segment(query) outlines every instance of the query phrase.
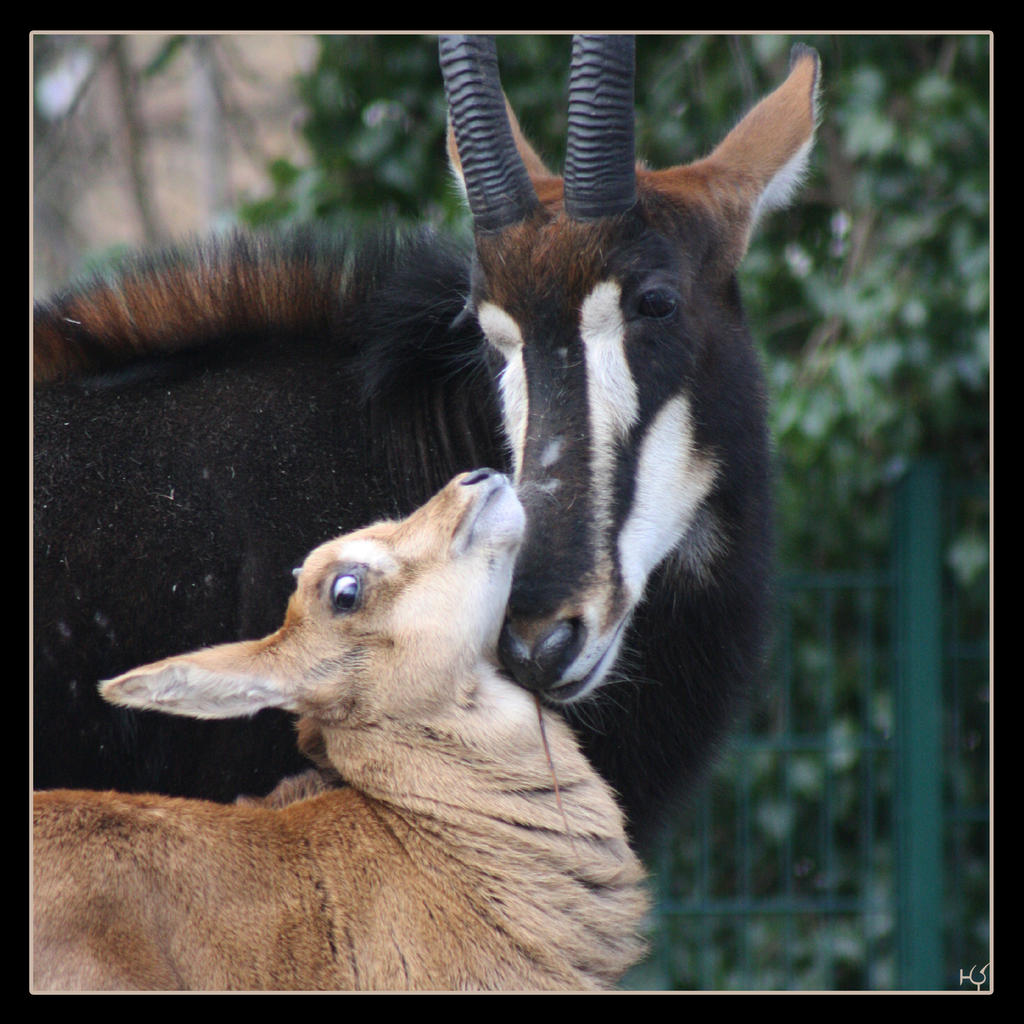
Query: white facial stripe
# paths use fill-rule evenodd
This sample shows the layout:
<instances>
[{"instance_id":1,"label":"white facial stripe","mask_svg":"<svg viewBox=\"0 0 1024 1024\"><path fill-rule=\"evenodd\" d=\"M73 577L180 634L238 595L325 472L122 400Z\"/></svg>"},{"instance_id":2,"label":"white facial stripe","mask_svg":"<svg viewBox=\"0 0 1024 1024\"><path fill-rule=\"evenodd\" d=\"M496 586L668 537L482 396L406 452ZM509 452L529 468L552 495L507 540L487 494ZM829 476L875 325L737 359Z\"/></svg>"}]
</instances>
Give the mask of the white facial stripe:
<instances>
[{"instance_id":1,"label":"white facial stripe","mask_svg":"<svg viewBox=\"0 0 1024 1024\"><path fill-rule=\"evenodd\" d=\"M487 301L481 303L477 310L478 323L490 343L507 358L522 350L523 338L519 326L503 309Z\"/></svg>"},{"instance_id":2,"label":"white facial stripe","mask_svg":"<svg viewBox=\"0 0 1024 1024\"><path fill-rule=\"evenodd\" d=\"M598 444L602 444L622 438L635 422L638 414L637 390L625 354L625 326L620 307L621 291L617 282L607 281L598 285L584 301L581 308L580 325L586 360L591 423Z\"/></svg>"},{"instance_id":3,"label":"white facial stripe","mask_svg":"<svg viewBox=\"0 0 1024 1024\"><path fill-rule=\"evenodd\" d=\"M513 478L517 483L520 477L526 437L528 414L528 397L523 359L521 349L508 360L498 379L498 386L504 414L506 436L510 445L513 459Z\"/></svg>"},{"instance_id":4,"label":"white facial stripe","mask_svg":"<svg viewBox=\"0 0 1024 1024\"><path fill-rule=\"evenodd\" d=\"M636 388L625 354L625 326L620 307L621 289L615 281L600 283L585 299L581 308L580 327L586 361L587 385L591 438L593 512L596 532L597 550L601 550L611 516L609 500L615 460L616 443L624 437L638 417L638 402Z\"/></svg>"},{"instance_id":5,"label":"white facial stripe","mask_svg":"<svg viewBox=\"0 0 1024 1024\"><path fill-rule=\"evenodd\" d=\"M478 322L489 342L507 361L498 379L498 387L502 405L506 437L510 445L513 462L513 476L515 481L519 481L525 444L529 406L523 355L523 337L518 325L504 310L488 302L482 302L477 311Z\"/></svg>"},{"instance_id":6,"label":"white facial stripe","mask_svg":"<svg viewBox=\"0 0 1024 1024\"><path fill-rule=\"evenodd\" d=\"M622 575L631 597L635 600L639 599L649 574L680 542L691 526L700 505L710 491L716 475L714 463L701 456L694 447L692 419L687 399L681 395L669 401L660 411L645 436L639 455L636 474L636 487L629 515L619 536L619 556Z\"/></svg>"}]
</instances>

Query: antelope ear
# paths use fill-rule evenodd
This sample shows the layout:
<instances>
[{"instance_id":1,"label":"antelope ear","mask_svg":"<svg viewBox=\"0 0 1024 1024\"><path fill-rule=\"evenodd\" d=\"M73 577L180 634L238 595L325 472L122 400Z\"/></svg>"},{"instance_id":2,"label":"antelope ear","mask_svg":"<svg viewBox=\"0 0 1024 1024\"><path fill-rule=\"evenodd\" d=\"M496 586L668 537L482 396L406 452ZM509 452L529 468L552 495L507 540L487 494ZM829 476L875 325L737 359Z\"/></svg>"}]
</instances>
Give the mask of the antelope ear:
<instances>
[{"instance_id":1,"label":"antelope ear","mask_svg":"<svg viewBox=\"0 0 1024 1024\"><path fill-rule=\"evenodd\" d=\"M148 664L101 683L98 689L105 700L117 705L152 710L201 719L247 717L266 708L279 708L292 711L299 711L295 697L286 681L265 671L267 659L260 656L265 648L265 643L248 641L214 647Z\"/></svg>"},{"instance_id":2,"label":"antelope ear","mask_svg":"<svg viewBox=\"0 0 1024 1024\"><path fill-rule=\"evenodd\" d=\"M707 158L682 167L646 175L659 190L681 198L683 193L702 202L725 227L733 267L742 259L756 224L765 212L787 206L805 177L819 117L820 61L817 51L798 43L791 51L789 76L777 89L761 100L739 123Z\"/></svg>"}]
</instances>

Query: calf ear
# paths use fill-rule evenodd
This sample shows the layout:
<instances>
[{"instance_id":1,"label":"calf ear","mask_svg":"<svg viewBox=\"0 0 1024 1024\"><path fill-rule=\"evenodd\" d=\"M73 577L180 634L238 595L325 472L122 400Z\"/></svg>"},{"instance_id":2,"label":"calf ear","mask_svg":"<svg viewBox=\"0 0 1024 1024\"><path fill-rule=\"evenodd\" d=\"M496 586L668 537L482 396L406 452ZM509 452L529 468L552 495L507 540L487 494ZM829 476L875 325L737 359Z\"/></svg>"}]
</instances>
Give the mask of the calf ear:
<instances>
[{"instance_id":1,"label":"calf ear","mask_svg":"<svg viewBox=\"0 0 1024 1024\"><path fill-rule=\"evenodd\" d=\"M153 710L201 719L245 717L267 708L279 708L292 711L299 711L292 689L285 680L268 672L267 644L263 641L246 642L217 646L139 667L100 684L100 694L108 701L116 705Z\"/></svg>"},{"instance_id":2,"label":"calf ear","mask_svg":"<svg viewBox=\"0 0 1024 1024\"><path fill-rule=\"evenodd\" d=\"M791 52L789 76L777 89L761 100L737 125L708 157L683 167L646 173L645 177L659 191L677 201L699 202L719 223L732 267L742 259L758 219L767 211L788 205L804 179L819 117L820 60L815 50L798 43Z\"/></svg>"}]
</instances>

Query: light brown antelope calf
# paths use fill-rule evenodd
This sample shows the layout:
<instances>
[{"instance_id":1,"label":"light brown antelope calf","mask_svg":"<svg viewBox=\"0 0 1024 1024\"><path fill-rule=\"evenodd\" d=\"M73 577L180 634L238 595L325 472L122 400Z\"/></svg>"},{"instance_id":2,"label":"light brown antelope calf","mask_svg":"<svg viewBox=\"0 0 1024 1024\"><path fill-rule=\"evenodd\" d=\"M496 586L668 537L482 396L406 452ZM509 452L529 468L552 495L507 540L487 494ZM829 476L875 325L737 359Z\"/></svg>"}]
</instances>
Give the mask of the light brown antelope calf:
<instances>
[{"instance_id":1,"label":"light brown antelope calf","mask_svg":"<svg viewBox=\"0 0 1024 1024\"><path fill-rule=\"evenodd\" d=\"M534 699L495 669L495 651L524 525L523 510L505 476L486 470L461 475L404 522L382 523L329 542L307 556L281 629L262 640L222 645L145 666L102 684L103 695L114 703L201 718L244 716L270 706L304 715L300 732L308 753L348 784L334 788L307 778L281 788L267 801L232 805L116 792L54 791L35 794L34 873L34 984L36 989L585 990L611 986L643 952L639 931L647 905L641 865L627 846L620 809L561 719L544 711L544 729L559 784L556 791Z\"/></svg>"}]
</instances>

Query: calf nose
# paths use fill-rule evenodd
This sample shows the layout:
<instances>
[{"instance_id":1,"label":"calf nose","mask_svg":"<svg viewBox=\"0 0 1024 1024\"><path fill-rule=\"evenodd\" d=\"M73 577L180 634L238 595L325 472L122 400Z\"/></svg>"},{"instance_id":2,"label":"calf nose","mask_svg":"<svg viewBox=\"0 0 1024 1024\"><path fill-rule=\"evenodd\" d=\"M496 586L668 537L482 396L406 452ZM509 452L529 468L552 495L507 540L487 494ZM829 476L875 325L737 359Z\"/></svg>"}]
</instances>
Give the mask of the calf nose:
<instances>
[{"instance_id":1,"label":"calf nose","mask_svg":"<svg viewBox=\"0 0 1024 1024\"><path fill-rule=\"evenodd\" d=\"M539 631L531 644L523 637L520 626L511 620L506 620L499 638L498 653L501 663L520 685L532 691L543 691L557 686L582 645L584 628L579 619L560 619Z\"/></svg>"}]
</instances>

